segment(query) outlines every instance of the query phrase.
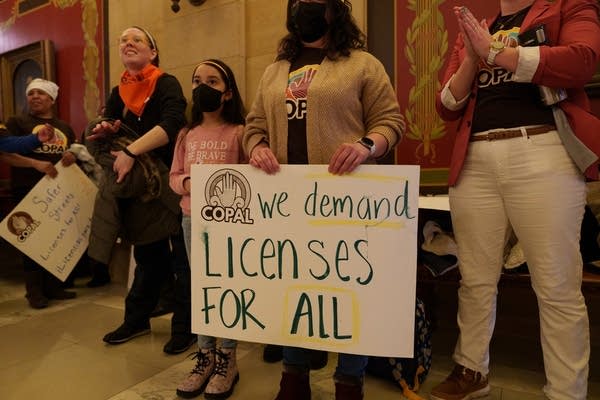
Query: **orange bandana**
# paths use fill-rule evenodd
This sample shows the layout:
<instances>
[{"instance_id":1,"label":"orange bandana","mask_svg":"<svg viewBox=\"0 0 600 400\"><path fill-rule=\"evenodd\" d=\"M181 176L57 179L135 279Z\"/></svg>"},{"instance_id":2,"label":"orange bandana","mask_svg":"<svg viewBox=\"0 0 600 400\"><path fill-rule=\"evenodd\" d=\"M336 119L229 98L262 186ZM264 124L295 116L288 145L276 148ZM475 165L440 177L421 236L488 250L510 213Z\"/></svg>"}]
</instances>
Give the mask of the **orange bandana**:
<instances>
[{"instance_id":1,"label":"orange bandana","mask_svg":"<svg viewBox=\"0 0 600 400\"><path fill-rule=\"evenodd\" d=\"M127 71L123 72L119 86L119 93L126 107L134 113L138 118L142 114L147 102L154 91L158 79L163 73L159 68L149 63L139 74L132 75Z\"/></svg>"}]
</instances>

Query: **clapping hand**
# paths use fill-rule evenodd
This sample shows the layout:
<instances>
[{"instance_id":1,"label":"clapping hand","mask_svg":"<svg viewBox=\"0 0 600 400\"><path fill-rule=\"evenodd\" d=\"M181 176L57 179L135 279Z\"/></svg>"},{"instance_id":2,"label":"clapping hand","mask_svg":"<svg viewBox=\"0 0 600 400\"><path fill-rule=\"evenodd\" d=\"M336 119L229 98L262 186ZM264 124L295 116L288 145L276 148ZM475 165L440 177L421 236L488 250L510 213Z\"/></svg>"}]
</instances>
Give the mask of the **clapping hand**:
<instances>
[{"instance_id":1,"label":"clapping hand","mask_svg":"<svg viewBox=\"0 0 600 400\"><path fill-rule=\"evenodd\" d=\"M463 36L468 55L472 58L479 58L486 59L488 55L490 47L490 44L493 40L486 22L485 19L478 21L476 19L468 8L463 6L454 6L454 12L457 18L460 30Z\"/></svg>"}]
</instances>

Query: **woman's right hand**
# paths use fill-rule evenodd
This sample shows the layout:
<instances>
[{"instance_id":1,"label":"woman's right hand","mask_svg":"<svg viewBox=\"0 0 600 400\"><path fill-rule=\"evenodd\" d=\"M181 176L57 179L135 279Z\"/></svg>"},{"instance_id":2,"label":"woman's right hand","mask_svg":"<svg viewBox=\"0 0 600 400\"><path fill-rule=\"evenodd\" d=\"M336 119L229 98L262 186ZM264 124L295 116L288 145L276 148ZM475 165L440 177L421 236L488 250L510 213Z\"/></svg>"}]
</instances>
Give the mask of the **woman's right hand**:
<instances>
[{"instance_id":1,"label":"woman's right hand","mask_svg":"<svg viewBox=\"0 0 600 400\"><path fill-rule=\"evenodd\" d=\"M267 144L263 142L261 142L252 149L249 162L251 165L262 170L268 174L273 174L279 171L280 167L278 162L274 154Z\"/></svg>"},{"instance_id":2,"label":"woman's right hand","mask_svg":"<svg viewBox=\"0 0 600 400\"><path fill-rule=\"evenodd\" d=\"M55 167L51 162L46 161L36 160L34 159L32 162L33 169L34 168L40 172L45 174L51 177L51 178L55 178L57 176L58 172Z\"/></svg>"},{"instance_id":3,"label":"woman's right hand","mask_svg":"<svg viewBox=\"0 0 600 400\"><path fill-rule=\"evenodd\" d=\"M458 6L454 6L454 14L456 15L461 37L462 37L465 46L466 54L465 61L471 63L478 64L481 58L477 53L474 48L470 38L465 30L466 23L465 18L465 12L462 7ZM485 19L481 21L479 23L482 29L488 29Z\"/></svg>"},{"instance_id":4,"label":"woman's right hand","mask_svg":"<svg viewBox=\"0 0 600 400\"><path fill-rule=\"evenodd\" d=\"M86 137L86 140L93 140L106 137L106 136L114 134L120 129L121 121L117 120L113 123L107 121L103 121L97 124L92 130L92 134Z\"/></svg>"},{"instance_id":5,"label":"woman's right hand","mask_svg":"<svg viewBox=\"0 0 600 400\"><path fill-rule=\"evenodd\" d=\"M489 52L490 44L492 41L492 36L489 31L489 28L485 19L478 21L468 8L455 6L454 8L454 12L457 18L459 26L467 47L468 57L475 57L475 59L486 59Z\"/></svg>"}]
</instances>

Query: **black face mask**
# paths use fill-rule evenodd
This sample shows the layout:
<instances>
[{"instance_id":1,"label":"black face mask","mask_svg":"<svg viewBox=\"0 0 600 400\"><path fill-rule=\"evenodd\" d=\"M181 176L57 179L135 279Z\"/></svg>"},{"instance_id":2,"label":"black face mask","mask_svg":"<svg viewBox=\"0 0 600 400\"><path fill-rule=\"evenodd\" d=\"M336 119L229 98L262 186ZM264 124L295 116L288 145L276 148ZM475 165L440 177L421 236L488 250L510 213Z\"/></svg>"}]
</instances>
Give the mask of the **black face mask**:
<instances>
[{"instance_id":1,"label":"black face mask","mask_svg":"<svg viewBox=\"0 0 600 400\"><path fill-rule=\"evenodd\" d=\"M308 43L312 43L325 36L329 28L329 25L325 17L326 11L326 4L318 3L311 3L299 2L295 13L293 17L296 28L303 42Z\"/></svg>"},{"instance_id":2,"label":"black face mask","mask_svg":"<svg viewBox=\"0 0 600 400\"><path fill-rule=\"evenodd\" d=\"M192 96L193 102L194 104L200 112L213 112L219 109L222 103L221 98L224 93L203 83L193 89Z\"/></svg>"}]
</instances>

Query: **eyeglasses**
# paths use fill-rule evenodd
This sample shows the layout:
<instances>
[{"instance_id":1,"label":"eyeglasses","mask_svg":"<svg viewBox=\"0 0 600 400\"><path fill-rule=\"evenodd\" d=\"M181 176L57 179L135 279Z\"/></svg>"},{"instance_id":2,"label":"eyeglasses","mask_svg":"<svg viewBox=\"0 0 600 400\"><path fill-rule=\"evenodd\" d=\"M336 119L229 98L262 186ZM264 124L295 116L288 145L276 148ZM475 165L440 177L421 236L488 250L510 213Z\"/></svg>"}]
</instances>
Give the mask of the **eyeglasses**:
<instances>
[{"instance_id":1,"label":"eyeglasses","mask_svg":"<svg viewBox=\"0 0 600 400\"><path fill-rule=\"evenodd\" d=\"M150 43L146 40L146 38L141 35L133 35L131 36L127 35L119 38L119 42L118 42L120 46L124 46L128 44L131 40L134 44L145 44L151 47Z\"/></svg>"}]
</instances>

